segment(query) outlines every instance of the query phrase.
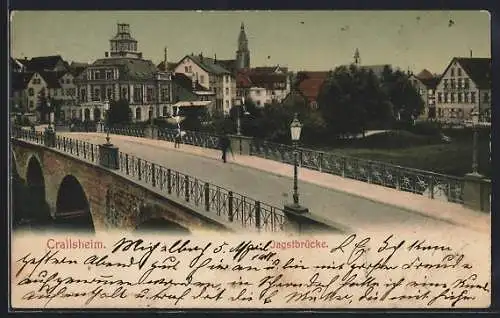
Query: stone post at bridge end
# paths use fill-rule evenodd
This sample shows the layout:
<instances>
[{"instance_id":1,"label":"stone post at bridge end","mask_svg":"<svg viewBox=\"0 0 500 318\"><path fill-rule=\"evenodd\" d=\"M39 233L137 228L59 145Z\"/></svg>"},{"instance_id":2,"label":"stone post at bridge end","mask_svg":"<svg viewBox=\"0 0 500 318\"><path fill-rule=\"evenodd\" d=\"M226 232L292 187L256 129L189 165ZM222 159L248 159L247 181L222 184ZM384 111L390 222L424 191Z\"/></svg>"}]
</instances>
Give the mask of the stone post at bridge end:
<instances>
[{"instance_id":1,"label":"stone post at bridge end","mask_svg":"<svg viewBox=\"0 0 500 318\"><path fill-rule=\"evenodd\" d=\"M491 192L491 180L486 178L482 175L478 173L470 173L465 175L464 179L463 200L463 205L468 208L473 210L486 212L490 212L491 208L490 198Z\"/></svg>"}]
</instances>

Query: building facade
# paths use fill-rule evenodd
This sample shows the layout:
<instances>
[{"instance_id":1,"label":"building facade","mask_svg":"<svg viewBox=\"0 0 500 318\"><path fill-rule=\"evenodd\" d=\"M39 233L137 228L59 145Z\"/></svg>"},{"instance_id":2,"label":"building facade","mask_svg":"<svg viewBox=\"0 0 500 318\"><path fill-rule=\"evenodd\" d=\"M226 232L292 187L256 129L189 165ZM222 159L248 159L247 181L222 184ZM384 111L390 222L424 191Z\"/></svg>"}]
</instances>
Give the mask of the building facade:
<instances>
[{"instance_id":1,"label":"building facade","mask_svg":"<svg viewBox=\"0 0 500 318\"><path fill-rule=\"evenodd\" d=\"M420 73L416 75L412 74L409 76L409 80L412 85L419 94L422 99L424 103L424 111L420 115L419 119L436 119L436 113L435 92L439 77L435 75L424 69Z\"/></svg>"},{"instance_id":2,"label":"building facade","mask_svg":"<svg viewBox=\"0 0 500 318\"><path fill-rule=\"evenodd\" d=\"M262 107L267 104L277 103L281 103L290 92L291 90L291 79L286 69L283 69L278 66L276 67L261 67L239 71L237 75L237 97L239 98L243 97L251 99L258 107Z\"/></svg>"},{"instance_id":3,"label":"building facade","mask_svg":"<svg viewBox=\"0 0 500 318\"><path fill-rule=\"evenodd\" d=\"M461 58L455 57L451 61L437 84L435 95L436 103L436 119L440 121L451 122L461 122L467 120L471 120L471 114L474 109L478 109L482 121L491 121L491 58Z\"/></svg>"},{"instance_id":4,"label":"building facade","mask_svg":"<svg viewBox=\"0 0 500 318\"><path fill-rule=\"evenodd\" d=\"M236 98L236 83L235 78L230 71L221 66L215 59L204 57L202 53L198 55L187 55L179 62L175 68L175 73L183 74L199 84L206 89L212 91L215 96L215 110L227 114L233 105Z\"/></svg>"},{"instance_id":5,"label":"building facade","mask_svg":"<svg viewBox=\"0 0 500 318\"><path fill-rule=\"evenodd\" d=\"M105 109L105 101L111 101L126 100L129 104L133 121L144 121L163 116L167 113L172 113L172 95L171 72L165 71L159 71L152 61L143 59L142 53L137 51L137 42L130 34L130 28L128 24L118 24L117 33L110 41L110 52L105 52L105 57L97 60L85 69L75 80L77 87L78 105L70 109L71 117L91 121L102 120Z\"/></svg>"}]
</instances>

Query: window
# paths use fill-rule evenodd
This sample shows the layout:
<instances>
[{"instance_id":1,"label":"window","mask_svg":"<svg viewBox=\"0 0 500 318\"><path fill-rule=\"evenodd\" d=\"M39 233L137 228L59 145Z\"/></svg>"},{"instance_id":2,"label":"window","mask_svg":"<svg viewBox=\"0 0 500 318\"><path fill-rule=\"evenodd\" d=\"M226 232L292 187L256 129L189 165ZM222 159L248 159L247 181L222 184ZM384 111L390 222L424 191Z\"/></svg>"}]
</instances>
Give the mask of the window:
<instances>
[{"instance_id":1,"label":"window","mask_svg":"<svg viewBox=\"0 0 500 318\"><path fill-rule=\"evenodd\" d=\"M229 88L226 88L225 91L225 95L229 95Z\"/></svg>"},{"instance_id":2,"label":"window","mask_svg":"<svg viewBox=\"0 0 500 318\"><path fill-rule=\"evenodd\" d=\"M261 106L261 101L259 100L257 100L256 103L257 106Z\"/></svg>"},{"instance_id":3,"label":"window","mask_svg":"<svg viewBox=\"0 0 500 318\"><path fill-rule=\"evenodd\" d=\"M169 88L167 87L163 87L161 90L161 101L168 101L170 99Z\"/></svg>"},{"instance_id":4,"label":"window","mask_svg":"<svg viewBox=\"0 0 500 318\"><path fill-rule=\"evenodd\" d=\"M453 93L451 93L450 96L451 103L454 103L455 101L455 94Z\"/></svg>"},{"instance_id":5,"label":"window","mask_svg":"<svg viewBox=\"0 0 500 318\"><path fill-rule=\"evenodd\" d=\"M204 83L204 75L200 75L200 82L201 84Z\"/></svg>"},{"instance_id":6,"label":"window","mask_svg":"<svg viewBox=\"0 0 500 318\"><path fill-rule=\"evenodd\" d=\"M455 89L456 88L455 83L455 79L451 79L450 81L450 85L452 89Z\"/></svg>"},{"instance_id":7,"label":"window","mask_svg":"<svg viewBox=\"0 0 500 318\"><path fill-rule=\"evenodd\" d=\"M166 117L168 114L168 110L167 106L164 106L162 112L163 110L162 115Z\"/></svg>"},{"instance_id":8,"label":"window","mask_svg":"<svg viewBox=\"0 0 500 318\"><path fill-rule=\"evenodd\" d=\"M438 94L438 98L437 96L438 100L438 103L442 103L442 94L440 91Z\"/></svg>"},{"instance_id":9,"label":"window","mask_svg":"<svg viewBox=\"0 0 500 318\"><path fill-rule=\"evenodd\" d=\"M140 122L141 118L141 109L142 108L138 107L137 106L135 114L136 120L139 120Z\"/></svg>"},{"instance_id":10,"label":"window","mask_svg":"<svg viewBox=\"0 0 500 318\"><path fill-rule=\"evenodd\" d=\"M128 93L127 93L128 91L126 87L123 87L121 91L121 98L124 99L128 99Z\"/></svg>"},{"instance_id":11,"label":"window","mask_svg":"<svg viewBox=\"0 0 500 318\"><path fill-rule=\"evenodd\" d=\"M476 103L476 97L475 92L471 92L471 96L470 101L472 103Z\"/></svg>"},{"instance_id":12,"label":"window","mask_svg":"<svg viewBox=\"0 0 500 318\"><path fill-rule=\"evenodd\" d=\"M445 89L449 88L448 87L448 79L444 79L444 80L443 84Z\"/></svg>"},{"instance_id":13,"label":"window","mask_svg":"<svg viewBox=\"0 0 500 318\"><path fill-rule=\"evenodd\" d=\"M457 81L457 88L463 88L463 80L462 78L458 78Z\"/></svg>"},{"instance_id":14,"label":"window","mask_svg":"<svg viewBox=\"0 0 500 318\"><path fill-rule=\"evenodd\" d=\"M465 103L469 103L469 92L465 92L464 95L464 101Z\"/></svg>"},{"instance_id":15,"label":"window","mask_svg":"<svg viewBox=\"0 0 500 318\"><path fill-rule=\"evenodd\" d=\"M149 87L147 89L147 95L146 97L148 102L149 100L149 102L153 100L154 100L154 93L153 88Z\"/></svg>"},{"instance_id":16,"label":"window","mask_svg":"<svg viewBox=\"0 0 500 318\"><path fill-rule=\"evenodd\" d=\"M142 86L137 86L135 87L134 88L134 93L133 91L134 96L133 100L136 102L140 102L144 99L143 98Z\"/></svg>"},{"instance_id":17,"label":"window","mask_svg":"<svg viewBox=\"0 0 500 318\"><path fill-rule=\"evenodd\" d=\"M80 97L81 101L86 101L87 99L86 91L85 89L81 89L80 92Z\"/></svg>"},{"instance_id":18,"label":"window","mask_svg":"<svg viewBox=\"0 0 500 318\"><path fill-rule=\"evenodd\" d=\"M192 73L192 67L190 66L188 66L188 72L191 73Z\"/></svg>"},{"instance_id":19,"label":"window","mask_svg":"<svg viewBox=\"0 0 500 318\"><path fill-rule=\"evenodd\" d=\"M106 96L108 100L113 100L112 95L113 95L113 91L112 88L107 88L107 92Z\"/></svg>"},{"instance_id":20,"label":"window","mask_svg":"<svg viewBox=\"0 0 500 318\"><path fill-rule=\"evenodd\" d=\"M463 101L462 97L462 93L459 92L457 95L457 101L460 103L464 102Z\"/></svg>"},{"instance_id":21,"label":"window","mask_svg":"<svg viewBox=\"0 0 500 318\"><path fill-rule=\"evenodd\" d=\"M95 88L94 91L94 93L92 97L92 101L99 101L100 99L100 90L99 88Z\"/></svg>"},{"instance_id":22,"label":"window","mask_svg":"<svg viewBox=\"0 0 500 318\"><path fill-rule=\"evenodd\" d=\"M189 69L188 66L185 66L185 73L189 73Z\"/></svg>"},{"instance_id":23,"label":"window","mask_svg":"<svg viewBox=\"0 0 500 318\"><path fill-rule=\"evenodd\" d=\"M311 108L314 109L318 109L318 106L316 101L312 101L311 104Z\"/></svg>"},{"instance_id":24,"label":"window","mask_svg":"<svg viewBox=\"0 0 500 318\"><path fill-rule=\"evenodd\" d=\"M462 71L459 67L457 70L457 72L458 76L462 76Z\"/></svg>"},{"instance_id":25,"label":"window","mask_svg":"<svg viewBox=\"0 0 500 318\"><path fill-rule=\"evenodd\" d=\"M455 76L454 68L451 68L451 75L452 77Z\"/></svg>"},{"instance_id":26,"label":"window","mask_svg":"<svg viewBox=\"0 0 500 318\"><path fill-rule=\"evenodd\" d=\"M465 78L464 81L464 88L468 89L470 86L470 80L467 78Z\"/></svg>"},{"instance_id":27,"label":"window","mask_svg":"<svg viewBox=\"0 0 500 318\"><path fill-rule=\"evenodd\" d=\"M29 96L34 96L34 89L33 88L29 88L28 92Z\"/></svg>"},{"instance_id":28,"label":"window","mask_svg":"<svg viewBox=\"0 0 500 318\"><path fill-rule=\"evenodd\" d=\"M63 88L60 89L61 91L61 96L64 96L65 94L65 92ZM58 89L55 90L57 93Z\"/></svg>"},{"instance_id":29,"label":"window","mask_svg":"<svg viewBox=\"0 0 500 318\"><path fill-rule=\"evenodd\" d=\"M106 71L106 79L109 80L113 79L112 75L113 75L111 71Z\"/></svg>"}]
</instances>

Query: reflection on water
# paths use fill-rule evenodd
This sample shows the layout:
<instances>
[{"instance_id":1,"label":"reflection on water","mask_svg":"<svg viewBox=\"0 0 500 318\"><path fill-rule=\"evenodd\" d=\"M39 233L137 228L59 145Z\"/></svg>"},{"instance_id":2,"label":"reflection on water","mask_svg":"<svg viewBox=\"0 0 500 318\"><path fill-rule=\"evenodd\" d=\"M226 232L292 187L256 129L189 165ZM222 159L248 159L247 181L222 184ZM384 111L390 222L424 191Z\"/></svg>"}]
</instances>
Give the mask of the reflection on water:
<instances>
[{"instance_id":1,"label":"reflection on water","mask_svg":"<svg viewBox=\"0 0 500 318\"><path fill-rule=\"evenodd\" d=\"M12 230L17 231L50 232L58 231L75 232L84 234L88 234L94 232L92 221L89 214L72 218L55 219L51 216L49 207L44 197L39 195L39 190L34 187L30 187L15 173L12 174L12 203L11 207L12 225Z\"/></svg>"}]
</instances>

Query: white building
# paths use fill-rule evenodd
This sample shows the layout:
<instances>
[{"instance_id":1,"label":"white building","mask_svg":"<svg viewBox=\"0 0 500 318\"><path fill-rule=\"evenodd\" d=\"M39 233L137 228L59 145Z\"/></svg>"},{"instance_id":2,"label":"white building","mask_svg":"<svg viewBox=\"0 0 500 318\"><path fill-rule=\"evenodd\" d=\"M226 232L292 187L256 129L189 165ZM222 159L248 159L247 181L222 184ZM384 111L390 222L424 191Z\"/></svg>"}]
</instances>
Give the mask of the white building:
<instances>
[{"instance_id":1,"label":"white building","mask_svg":"<svg viewBox=\"0 0 500 318\"><path fill-rule=\"evenodd\" d=\"M205 57L201 54L197 55L186 55L175 67L174 72L184 74L191 78L205 88L214 92L215 94L215 110L223 112L227 115L233 105L236 98L236 82L230 71L219 65L215 59Z\"/></svg>"}]
</instances>

